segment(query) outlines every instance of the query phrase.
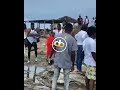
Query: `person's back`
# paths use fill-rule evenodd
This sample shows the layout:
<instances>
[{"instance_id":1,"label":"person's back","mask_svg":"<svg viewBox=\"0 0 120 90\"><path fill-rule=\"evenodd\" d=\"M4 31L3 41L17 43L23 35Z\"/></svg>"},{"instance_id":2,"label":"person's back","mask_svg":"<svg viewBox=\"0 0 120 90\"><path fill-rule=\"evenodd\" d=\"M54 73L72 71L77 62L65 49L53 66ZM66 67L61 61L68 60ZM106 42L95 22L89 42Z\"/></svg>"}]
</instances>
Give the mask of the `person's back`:
<instances>
[{"instance_id":1,"label":"person's back","mask_svg":"<svg viewBox=\"0 0 120 90\"><path fill-rule=\"evenodd\" d=\"M94 59L93 58L92 53L91 55L92 49L95 53L96 51L95 52L96 45L96 41L93 39L89 37L85 39L83 43L83 48L85 57L84 55L84 63L88 65L96 66L96 63Z\"/></svg>"},{"instance_id":2,"label":"person's back","mask_svg":"<svg viewBox=\"0 0 120 90\"><path fill-rule=\"evenodd\" d=\"M82 45L82 44L84 40L87 36L87 32L82 30L78 32L75 36L75 37L77 41L77 45Z\"/></svg>"},{"instance_id":3,"label":"person's back","mask_svg":"<svg viewBox=\"0 0 120 90\"><path fill-rule=\"evenodd\" d=\"M87 31L87 26L86 25L82 25L81 31L78 32L75 36L75 37L77 41L78 50L77 51L77 59L76 60L77 72L80 72L82 75L82 63L84 56L83 49L82 51L83 46L82 48L83 42L85 39L86 37L87 39L87 34L86 29Z\"/></svg>"},{"instance_id":4,"label":"person's back","mask_svg":"<svg viewBox=\"0 0 120 90\"><path fill-rule=\"evenodd\" d=\"M88 36L89 37L85 39L83 43L84 58L83 70L85 73L86 90L93 90L94 88L94 83L96 79L96 39L95 41L96 37L96 27L90 26L92 27L89 27L87 31Z\"/></svg>"},{"instance_id":5,"label":"person's back","mask_svg":"<svg viewBox=\"0 0 120 90\"><path fill-rule=\"evenodd\" d=\"M65 29L65 33L64 33L60 36L58 38L57 37L55 41L53 41L54 46L54 50L53 50L54 52L52 52L51 51L50 59L52 56L55 51L56 51L55 57L54 60L54 74L52 84L52 90L56 90L57 81L60 74L60 70L63 69L64 77L64 90L69 90L69 76L71 69L73 72L74 68L75 57L75 53L77 50L77 44L75 38L74 38L70 35L73 29L73 28L72 24L68 24L70 23L66 24Z\"/></svg>"},{"instance_id":6,"label":"person's back","mask_svg":"<svg viewBox=\"0 0 120 90\"><path fill-rule=\"evenodd\" d=\"M76 40L69 34L65 33L63 33L60 37L64 38L66 41L67 45L65 50L61 52L57 52L54 59L54 65L56 65L61 68L66 69L70 69L72 64L71 59L71 53L72 49L76 49L77 50ZM56 48L57 50L61 50L61 48ZM63 40L63 42L64 42L64 41Z\"/></svg>"}]
</instances>

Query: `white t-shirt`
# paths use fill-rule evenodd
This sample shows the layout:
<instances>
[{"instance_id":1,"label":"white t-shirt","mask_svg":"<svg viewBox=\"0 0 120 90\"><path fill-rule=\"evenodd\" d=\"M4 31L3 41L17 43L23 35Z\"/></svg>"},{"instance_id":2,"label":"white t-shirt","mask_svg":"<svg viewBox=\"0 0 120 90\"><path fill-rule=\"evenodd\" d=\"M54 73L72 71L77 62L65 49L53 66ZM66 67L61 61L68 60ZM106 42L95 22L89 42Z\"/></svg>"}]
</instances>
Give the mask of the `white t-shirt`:
<instances>
[{"instance_id":1,"label":"white t-shirt","mask_svg":"<svg viewBox=\"0 0 120 90\"><path fill-rule=\"evenodd\" d=\"M77 41L77 45L83 45L83 41L88 37L87 34L87 32L82 30L76 34L75 37Z\"/></svg>"},{"instance_id":2,"label":"white t-shirt","mask_svg":"<svg viewBox=\"0 0 120 90\"><path fill-rule=\"evenodd\" d=\"M95 22L94 24L95 20L93 20L89 23L89 27L92 26L96 25L95 24Z\"/></svg>"},{"instance_id":3,"label":"white t-shirt","mask_svg":"<svg viewBox=\"0 0 120 90\"><path fill-rule=\"evenodd\" d=\"M89 19L86 18L84 22L86 23L84 24L88 24L89 23Z\"/></svg>"},{"instance_id":4,"label":"white t-shirt","mask_svg":"<svg viewBox=\"0 0 120 90\"><path fill-rule=\"evenodd\" d=\"M96 41L93 39L89 37L85 39L83 43L83 46L84 56L85 54L84 59L84 63L87 65L96 66L96 62L92 56L91 52L95 52L96 54Z\"/></svg>"},{"instance_id":5,"label":"white t-shirt","mask_svg":"<svg viewBox=\"0 0 120 90\"><path fill-rule=\"evenodd\" d=\"M54 34L55 32L55 37L59 37L63 32L62 28L58 33L58 30L53 30Z\"/></svg>"}]
</instances>

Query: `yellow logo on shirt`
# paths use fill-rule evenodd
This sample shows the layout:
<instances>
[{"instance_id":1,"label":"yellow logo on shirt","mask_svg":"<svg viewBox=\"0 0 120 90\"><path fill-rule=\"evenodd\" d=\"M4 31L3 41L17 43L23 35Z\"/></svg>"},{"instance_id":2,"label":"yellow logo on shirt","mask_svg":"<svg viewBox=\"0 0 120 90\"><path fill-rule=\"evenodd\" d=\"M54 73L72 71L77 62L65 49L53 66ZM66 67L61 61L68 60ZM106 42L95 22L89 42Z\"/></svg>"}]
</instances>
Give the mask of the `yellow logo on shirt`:
<instances>
[{"instance_id":1,"label":"yellow logo on shirt","mask_svg":"<svg viewBox=\"0 0 120 90\"><path fill-rule=\"evenodd\" d=\"M63 52L66 48L67 47L67 42L66 42L65 38L62 38L62 37L57 37L53 40L53 42L52 42L52 47L56 52ZM55 48L55 47L58 47L58 48ZM60 48L60 49L59 49Z\"/></svg>"},{"instance_id":2,"label":"yellow logo on shirt","mask_svg":"<svg viewBox=\"0 0 120 90\"><path fill-rule=\"evenodd\" d=\"M59 41L55 41L53 45L60 48L64 48L65 44L60 40Z\"/></svg>"}]
</instances>

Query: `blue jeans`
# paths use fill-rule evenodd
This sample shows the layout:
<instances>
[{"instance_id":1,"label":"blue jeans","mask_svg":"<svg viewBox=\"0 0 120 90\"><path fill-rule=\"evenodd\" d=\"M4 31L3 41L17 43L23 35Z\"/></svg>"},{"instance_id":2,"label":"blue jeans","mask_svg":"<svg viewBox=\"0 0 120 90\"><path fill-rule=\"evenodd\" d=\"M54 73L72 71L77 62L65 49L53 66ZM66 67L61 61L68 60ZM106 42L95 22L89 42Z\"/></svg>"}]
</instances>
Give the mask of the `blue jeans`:
<instances>
[{"instance_id":1,"label":"blue jeans","mask_svg":"<svg viewBox=\"0 0 120 90\"><path fill-rule=\"evenodd\" d=\"M78 45L77 55L76 64L78 70L81 71L82 64L83 58L84 60L84 55L82 47L82 45Z\"/></svg>"},{"instance_id":2,"label":"blue jeans","mask_svg":"<svg viewBox=\"0 0 120 90\"><path fill-rule=\"evenodd\" d=\"M59 77L61 68L59 68L55 67L54 70L54 74L52 82L52 90L56 90L57 86L57 81ZM63 69L64 77L64 90L69 90L69 79L70 69Z\"/></svg>"}]
</instances>

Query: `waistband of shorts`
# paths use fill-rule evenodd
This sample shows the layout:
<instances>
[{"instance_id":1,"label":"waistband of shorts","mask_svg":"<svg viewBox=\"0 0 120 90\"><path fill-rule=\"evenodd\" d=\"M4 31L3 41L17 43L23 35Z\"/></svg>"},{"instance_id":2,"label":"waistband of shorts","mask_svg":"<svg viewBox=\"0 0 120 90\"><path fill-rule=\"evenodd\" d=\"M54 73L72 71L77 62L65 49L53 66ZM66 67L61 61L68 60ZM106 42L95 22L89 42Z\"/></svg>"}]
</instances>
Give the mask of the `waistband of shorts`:
<instances>
[{"instance_id":1,"label":"waistband of shorts","mask_svg":"<svg viewBox=\"0 0 120 90\"><path fill-rule=\"evenodd\" d=\"M86 65L84 62L83 65L91 67L95 67L96 69L96 66Z\"/></svg>"}]
</instances>

